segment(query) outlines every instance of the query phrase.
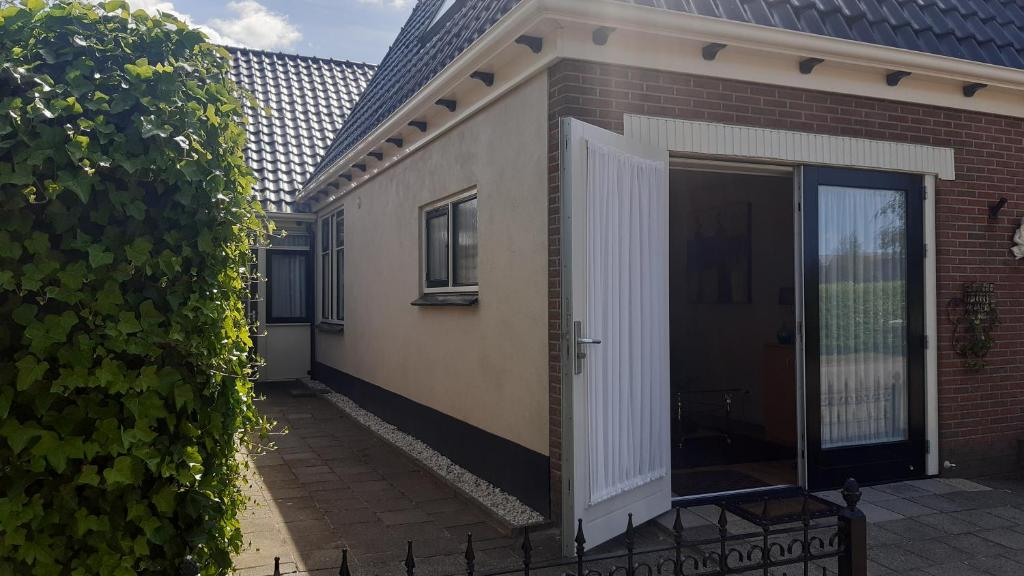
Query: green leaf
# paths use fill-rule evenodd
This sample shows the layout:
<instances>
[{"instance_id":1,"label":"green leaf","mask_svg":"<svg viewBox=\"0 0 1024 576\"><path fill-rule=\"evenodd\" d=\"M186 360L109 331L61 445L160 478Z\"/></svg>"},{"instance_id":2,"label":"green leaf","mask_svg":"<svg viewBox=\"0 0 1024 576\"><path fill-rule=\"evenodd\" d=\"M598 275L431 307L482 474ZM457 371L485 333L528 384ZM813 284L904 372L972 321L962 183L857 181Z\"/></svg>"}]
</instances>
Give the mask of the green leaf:
<instances>
[{"instance_id":1,"label":"green leaf","mask_svg":"<svg viewBox=\"0 0 1024 576\"><path fill-rule=\"evenodd\" d=\"M192 386L187 382L180 382L174 386L174 394L175 406L179 411L183 407L190 404L193 400Z\"/></svg>"},{"instance_id":2,"label":"green leaf","mask_svg":"<svg viewBox=\"0 0 1024 576\"><path fill-rule=\"evenodd\" d=\"M134 64L126 64L123 68L132 76L141 79L150 79L153 75L153 69L149 64L147 58L141 58L136 60Z\"/></svg>"},{"instance_id":3,"label":"green leaf","mask_svg":"<svg viewBox=\"0 0 1024 576\"><path fill-rule=\"evenodd\" d=\"M22 326L27 326L35 320L35 317L38 310L38 306L26 303L20 305L13 311L12 318L18 324Z\"/></svg>"},{"instance_id":4,"label":"green leaf","mask_svg":"<svg viewBox=\"0 0 1024 576\"><path fill-rule=\"evenodd\" d=\"M84 465L81 471L76 479L76 483L94 486L98 486L101 480L97 470L98 470L97 466L91 465Z\"/></svg>"},{"instance_id":5,"label":"green leaf","mask_svg":"<svg viewBox=\"0 0 1024 576\"><path fill-rule=\"evenodd\" d=\"M97 268L102 266L111 264L114 259L113 253L107 251L102 245L97 244L89 247L88 250L90 267Z\"/></svg>"},{"instance_id":6,"label":"green leaf","mask_svg":"<svg viewBox=\"0 0 1024 576\"><path fill-rule=\"evenodd\" d=\"M124 311L119 313L118 317L119 319L117 324L118 330L125 334L133 334L142 330L142 326L136 317L134 313L128 311Z\"/></svg>"},{"instance_id":7,"label":"green leaf","mask_svg":"<svg viewBox=\"0 0 1024 576\"><path fill-rule=\"evenodd\" d=\"M126 253L130 261L136 266L141 266L146 264L150 258L150 253L153 245L149 237L142 236L137 238L125 248Z\"/></svg>"},{"instance_id":8,"label":"green leaf","mask_svg":"<svg viewBox=\"0 0 1024 576\"><path fill-rule=\"evenodd\" d=\"M171 485L167 485L162 488L152 497L152 501L158 512L165 516L171 516L175 509L175 501L177 490Z\"/></svg>"},{"instance_id":9,"label":"green leaf","mask_svg":"<svg viewBox=\"0 0 1024 576\"><path fill-rule=\"evenodd\" d=\"M136 477L136 473L132 458L128 456L118 456L115 461L113 467L107 469L103 472L103 476L109 486L114 487L121 485L129 485L134 484Z\"/></svg>"},{"instance_id":10,"label":"green leaf","mask_svg":"<svg viewBox=\"0 0 1024 576\"><path fill-rule=\"evenodd\" d=\"M18 391L22 391L26 390L43 377L50 366L48 362L41 362L33 356L29 355L24 357L15 364L18 370L16 385Z\"/></svg>"},{"instance_id":11,"label":"green leaf","mask_svg":"<svg viewBox=\"0 0 1024 576\"><path fill-rule=\"evenodd\" d=\"M154 136L158 136L162 138L166 138L171 134L171 130L169 126L161 124L155 117L150 116L139 119L141 123L140 132L143 138L150 138Z\"/></svg>"},{"instance_id":12,"label":"green leaf","mask_svg":"<svg viewBox=\"0 0 1024 576\"><path fill-rule=\"evenodd\" d=\"M6 419L0 427L0 437L4 438L13 451L14 455L18 454L27 446L30 441L39 436L43 432L39 428L31 425L21 425L16 419Z\"/></svg>"}]
</instances>

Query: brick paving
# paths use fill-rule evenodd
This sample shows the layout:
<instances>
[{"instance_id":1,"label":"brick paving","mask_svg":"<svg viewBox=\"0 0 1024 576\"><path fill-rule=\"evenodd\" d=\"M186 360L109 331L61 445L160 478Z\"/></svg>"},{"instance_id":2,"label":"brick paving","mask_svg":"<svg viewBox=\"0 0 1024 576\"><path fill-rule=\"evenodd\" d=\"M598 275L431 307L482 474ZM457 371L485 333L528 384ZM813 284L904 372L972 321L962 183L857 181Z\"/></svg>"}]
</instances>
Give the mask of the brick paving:
<instances>
[{"instance_id":1,"label":"brick paving","mask_svg":"<svg viewBox=\"0 0 1024 576\"><path fill-rule=\"evenodd\" d=\"M520 559L520 535L511 535L501 523L320 396L293 396L287 384L261 388L266 397L259 409L290 432L272 436L279 449L255 458L248 491L256 503L244 515L242 526L250 547L235 559L241 576L271 576L275 555L281 558L281 573L314 576L337 575L342 549L348 547L354 576L403 574L406 540L414 540L417 575L464 574L465 534L473 532L478 571L514 566ZM865 488L861 505L869 521L869 573L873 576L1024 576L1024 480L974 482L944 477ZM691 537L714 525L718 512L712 506L684 511L684 525ZM533 536L535 562L557 558L559 550L555 529L547 528ZM638 529L637 544L640 548L670 544L670 535L655 522ZM623 545L620 538L593 552L614 552ZM738 518L730 518L730 528L746 531ZM840 503L838 492L824 492L822 496ZM826 574L834 574L834 563L826 565Z\"/></svg>"},{"instance_id":2,"label":"brick paving","mask_svg":"<svg viewBox=\"0 0 1024 576\"><path fill-rule=\"evenodd\" d=\"M497 566L516 559L512 551L517 543L500 523L407 457L319 396L293 397L287 384L260 388L267 398L258 405L261 411L289 433L272 435L278 450L254 457L247 491L256 503L248 509L241 524L250 547L235 559L241 576L271 576L275 556L280 556L282 574L337 575L342 549L348 547L353 574L404 574L405 541L414 539L418 575L448 573L464 565L465 534L472 531L480 565Z\"/></svg>"}]
</instances>

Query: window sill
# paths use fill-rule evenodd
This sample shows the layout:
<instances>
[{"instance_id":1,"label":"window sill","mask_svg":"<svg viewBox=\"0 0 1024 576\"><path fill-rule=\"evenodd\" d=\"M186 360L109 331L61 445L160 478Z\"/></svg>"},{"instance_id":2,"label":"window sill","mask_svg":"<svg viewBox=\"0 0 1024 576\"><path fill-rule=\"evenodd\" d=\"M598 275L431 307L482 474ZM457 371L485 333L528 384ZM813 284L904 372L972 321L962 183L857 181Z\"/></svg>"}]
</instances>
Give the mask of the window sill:
<instances>
[{"instance_id":1,"label":"window sill","mask_svg":"<svg viewBox=\"0 0 1024 576\"><path fill-rule=\"evenodd\" d=\"M422 295L411 303L411 305L421 307L465 307L476 306L479 302L479 294L475 292L468 292L466 293L427 293Z\"/></svg>"},{"instance_id":2,"label":"window sill","mask_svg":"<svg viewBox=\"0 0 1024 576\"><path fill-rule=\"evenodd\" d=\"M320 321L316 326L318 332L337 334L344 332L344 324L340 323L330 322L326 322Z\"/></svg>"}]
</instances>

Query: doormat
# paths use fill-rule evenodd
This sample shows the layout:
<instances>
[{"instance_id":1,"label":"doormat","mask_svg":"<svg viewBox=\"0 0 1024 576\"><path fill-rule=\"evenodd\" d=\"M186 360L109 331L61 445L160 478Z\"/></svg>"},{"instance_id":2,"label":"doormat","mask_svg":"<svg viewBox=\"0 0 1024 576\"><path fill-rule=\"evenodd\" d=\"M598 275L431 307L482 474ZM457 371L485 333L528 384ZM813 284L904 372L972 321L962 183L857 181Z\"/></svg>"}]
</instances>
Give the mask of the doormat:
<instances>
[{"instance_id":1,"label":"doormat","mask_svg":"<svg viewBox=\"0 0 1024 576\"><path fill-rule=\"evenodd\" d=\"M678 470L673 472L672 479L672 491L678 496L685 496L723 492L765 487L771 485L753 476L734 469L719 469L717 470Z\"/></svg>"}]
</instances>

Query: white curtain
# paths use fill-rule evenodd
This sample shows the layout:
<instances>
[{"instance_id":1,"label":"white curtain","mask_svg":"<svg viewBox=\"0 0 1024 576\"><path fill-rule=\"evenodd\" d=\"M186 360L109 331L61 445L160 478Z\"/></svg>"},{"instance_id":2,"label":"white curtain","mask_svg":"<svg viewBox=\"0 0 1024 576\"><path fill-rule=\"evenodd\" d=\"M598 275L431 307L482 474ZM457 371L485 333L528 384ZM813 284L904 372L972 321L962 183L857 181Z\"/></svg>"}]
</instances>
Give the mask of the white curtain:
<instances>
[{"instance_id":1,"label":"white curtain","mask_svg":"<svg viewBox=\"0 0 1024 576\"><path fill-rule=\"evenodd\" d=\"M587 225L588 298L586 332L604 343L588 347L587 368L590 500L591 505L666 475L668 467L669 308L668 291L667 167L663 163L645 160L593 143L588 143Z\"/></svg>"},{"instance_id":2,"label":"white curtain","mask_svg":"<svg viewBox=\"0 0 1024 576\"><path fill-rule=\"evenodd\" d=\"M270 317L277 319L297 319L306 317L307 256L305 252L297 251L270 251L270 257Z\"/></svg>"},{"instance_id":3,"label":"white curtain","mask_svg":"<svg viewBox=\"0 0 1024 576\"><path fill-rule=\"evenodd\" d=\"M822 444L825 448L897 441L907 438L907 379L908 375L906 293L906 208L904 192L897 191L821 186L819 190L819 271L821 422Z\"/></svg>"}]
</instances>

